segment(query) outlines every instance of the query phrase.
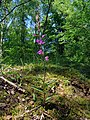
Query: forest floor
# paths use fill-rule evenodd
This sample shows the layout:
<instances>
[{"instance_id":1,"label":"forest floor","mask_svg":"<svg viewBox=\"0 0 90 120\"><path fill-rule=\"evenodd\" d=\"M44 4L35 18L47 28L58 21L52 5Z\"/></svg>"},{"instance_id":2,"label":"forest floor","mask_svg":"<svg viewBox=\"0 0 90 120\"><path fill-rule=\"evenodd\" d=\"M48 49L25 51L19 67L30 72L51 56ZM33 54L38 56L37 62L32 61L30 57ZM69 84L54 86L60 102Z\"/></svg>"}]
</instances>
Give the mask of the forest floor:
<instances>
[{"instance_id":1,"label":"forest floor","mask_svg":"<svg viewBox=\"0 0 90 120\"><path fill-rule=\"evenodd\" d=\"M48 98L48 102L46 102L44 107L41 103L42 99L42 94L38 92L40 91L34 90L32 86L41 86L41 82L43 78L43 69L42 65L37 65L29 64L31 65L19 66L13 66L15 67L7 66L3 66L2 70L0 72L2 73L1 78L2 76L9 81L10 81L19 87L25 90L25 92L23 92L17 89L12 85L9 84L2 79L0 79L0 120L90 120L90 79L81 74L78 70L68 67L57 66L55 65L50 65L50 64L46 66L46 81L52 83L48 85L48 93L47 91L46 95Z\"/></svg>"}]
</instances>

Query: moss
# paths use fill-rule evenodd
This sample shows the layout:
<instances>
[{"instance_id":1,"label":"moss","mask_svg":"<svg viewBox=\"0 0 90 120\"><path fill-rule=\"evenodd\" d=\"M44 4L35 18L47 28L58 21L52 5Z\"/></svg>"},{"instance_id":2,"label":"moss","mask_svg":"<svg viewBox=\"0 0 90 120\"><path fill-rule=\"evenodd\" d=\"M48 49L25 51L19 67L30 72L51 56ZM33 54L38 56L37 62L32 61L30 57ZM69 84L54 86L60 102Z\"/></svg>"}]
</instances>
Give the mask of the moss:
<instances>
[{"instance_id":1,"label":"moss","mask_svg":"<svg viewBox=\"0 0 90 120\"><path fill-rule=\"evenodd\" d=\"M83 84L87 83L88 84L86 79L83 75L79 73L79 71L72 68L59 66L49 64L47 65L46 66L46 85L48 84L46 92L46 96L49 97L47 96L52 97L47 101L48 109L46 111L54 118L58 120L76 120L76 117L78 120L81 118L90 118L90 112L89 114L90 108L90 102L88 96L83 95L83 96L78 95L73 89L72 85L71 84L71 80L72 82L74 77L76 81L77 79L82 82L82 81L85 78L86 81L83 82ZM24 67L20 66L15 66L12 68L5 68L3 72L5 77L14 82L16 80L15 84L19 85L21 81L22 82L21 86L27 91L25 94L18 93L18 91L14 91L17 93L14 95L9 95L6 90L2 90L0 94L1 94L0 99L7 104L6 99L8 97L11 106L8 107L8 113L11 113L13 117L14 116L24 112L26 108L29 109L33 109L31 108L37 106L42 103L43 99L43 97L42 93L39 92L32 88L32 85L42 89L43 71L43 65L41 64L31 64L27 65L27 63ZM41 115L43 111L45 111L44 107L42 106L41 108L36 111L34 111L32 115L36 115L36 114L40 116ZM32 103L31 105L31 101L33 101L33 94L35 94L36 98L33 105ZM25 119L29 120L31 116L26 115L25 118ZM7 116L7 113L5 109L4 112ZM26 101L22 101L23 98ZM48 120L50 118L46 117L47 119ZM52 106L52 110L50 110L50 109ZM25 98L28 97L28 100ZM2 114L1 117L0 119L2 119ZM21 80L20 81L20 82L17 81ZM9 71L7 70L10 69ZM79 81L78 84L80 83ZM18 98L19 96L19 100Z\"/></svg>"}]
</instances>

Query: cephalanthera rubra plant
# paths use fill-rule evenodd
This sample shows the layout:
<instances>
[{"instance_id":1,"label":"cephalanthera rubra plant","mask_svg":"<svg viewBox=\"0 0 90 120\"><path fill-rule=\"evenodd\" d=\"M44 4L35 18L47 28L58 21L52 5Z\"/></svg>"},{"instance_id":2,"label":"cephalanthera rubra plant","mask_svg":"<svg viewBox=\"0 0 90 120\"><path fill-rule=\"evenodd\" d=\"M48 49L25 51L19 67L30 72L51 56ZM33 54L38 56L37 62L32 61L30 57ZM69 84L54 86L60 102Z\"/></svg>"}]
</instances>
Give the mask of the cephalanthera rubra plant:
<instances>
[{"instance_id":1,"label":"cephalanthera rubra plant","mask_svg":"<svg viewBox=\"0 0 90 120\"><path fill-rule=\"evenodd\" d=\"M40 97L43 97L41 98L42 100L42 103L44 106L46 101L49 97L47 95L48 90L47 92L48 88L47 90L48 84L46 82L46 72L45 65L46 67L46 62L49 61L49 56L46 55L45 46L46 42L45 41L45 36L47 35L42 35L40 36L36 34L34 34L34 37L38 38L37 37L40 39L36 39L35 42L39 47L38 51L36 51L37 54L41 56L43 64L43 72L44 76L41 83L43 83L39 85L42 86L40 88L36 88L36 86L33 86L33 88L39 92L40 92L44 95Z\"/></svg>"},{"instance_id":2,"label":"cephalanthera rubra plant","mask_svg":"<svg viewBox=\"0 0 90 120\"><path fill-rule=\"evenodd\" d=\"M52 83L56 81L51 80L50 82L46 81L46 64L49 60L49 56L47 55L47 51L45 47L46 46L47 46L46 34L42 34L41 30L40 29L40 23L39 16L40 18L39 13L37 13L36 18L36 22L35 29L36 27L35 32L37 33L33 35L35 38L35 44L39 45L38 46L38 50L35 52L40 56L41 56L42 61L40 60L43 64L43 79L40 79L40 81L37 81L35 85L31 87L35 90L39 92L36 94L40 93L42 94L39 94L39 98L40 98L42 104L45 106L45 104L51 97L51 95L49 95L49 89L50 89L52 85L50 84L54 84ZM35 94L33 92L33 98L35 98ZM37 86L36 84L39 82L39 83Z\"/></svg>"}]
</instances>

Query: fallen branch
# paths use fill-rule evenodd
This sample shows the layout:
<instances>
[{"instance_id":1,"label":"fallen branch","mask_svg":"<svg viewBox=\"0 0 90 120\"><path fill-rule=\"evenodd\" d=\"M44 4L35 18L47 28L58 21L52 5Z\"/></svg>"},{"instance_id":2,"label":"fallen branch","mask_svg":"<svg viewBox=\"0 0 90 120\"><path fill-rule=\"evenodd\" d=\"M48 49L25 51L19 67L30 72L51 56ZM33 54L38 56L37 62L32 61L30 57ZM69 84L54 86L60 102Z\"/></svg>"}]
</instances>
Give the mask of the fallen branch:
<instances>
[{"instance_id":1,"label":"fallen branch","mask_svg":"<svg viewBox=\"0 0 90 120\"><path fill-rule=\"evenodd\" d=\"M0 80L1 79L11 85L15 88L24 93L25 93L25 90L19 87L14 83L8 80L2 76L0 76Z\"/></svg>"},{"instance_id":2,"label":"fallen branch","mask_svg":"<svg viewBox=\"0 0 90 120\"><path fill-rule=\"evenodd\" d=\"M43 111L45 112L43 114L47 116L47 117L52 119L54 118L50 115L49 115L47 111Z\"/></svg>"},{"instance_id":3,"label":"fallen branch","mask_svg":"<svg viewBox=\"0 0 90 120\"><path fill-rule=\"evenodd\" d=\"M30 110L26 110L23 114L20 115L15 117L15 120L17 119L25 116L25 114L33 112L35 110L36 110L42 106L40 105Z\"/></svg>"}]
</instances>

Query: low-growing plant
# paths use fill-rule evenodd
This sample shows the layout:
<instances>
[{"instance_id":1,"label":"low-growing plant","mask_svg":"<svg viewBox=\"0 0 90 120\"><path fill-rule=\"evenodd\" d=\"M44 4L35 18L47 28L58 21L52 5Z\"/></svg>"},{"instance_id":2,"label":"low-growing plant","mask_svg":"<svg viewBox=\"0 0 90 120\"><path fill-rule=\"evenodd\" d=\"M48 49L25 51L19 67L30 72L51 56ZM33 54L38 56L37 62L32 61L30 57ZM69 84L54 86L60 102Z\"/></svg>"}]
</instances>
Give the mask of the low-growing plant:
<instances>
[{"instance_id":1,"label":"low-growing plant","mask_svg":"<svg viewBox=\"0 0 90 120\"><path fill-rule=\"evenodd\" d=\"M37 79L37 84L32 86L32 87L34 90L39 92L41 96L39 97L41 101L41 103L45 106L46 101L47 101L52 97L50 96L49 95L49 89L48 89L50 85L51 84L55 81L50 81L50 83L46 81L46 64L49 60L49 56L47 54L47 49L46 51L45 46L47 46L47 41L45 39L46 35L41 33L40 29L40 25L39 18L37 18L38 16L37 14L36 19L36 20L38 24L37 23L38 27L37 25L38 30L37 34L34 34L35 39L35 43L38 47L37 46L38 50L36 51L39 56L41 63L42 61L43 67L42 71L43 73L43 79L40 79L39 83L38 85L38 81ZM36 98L37 94L36 96L33 92L33 99L36 100ZM39 70L38 71L39 73Z\"/></svg>"}]
</instances>

